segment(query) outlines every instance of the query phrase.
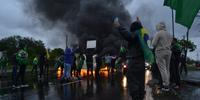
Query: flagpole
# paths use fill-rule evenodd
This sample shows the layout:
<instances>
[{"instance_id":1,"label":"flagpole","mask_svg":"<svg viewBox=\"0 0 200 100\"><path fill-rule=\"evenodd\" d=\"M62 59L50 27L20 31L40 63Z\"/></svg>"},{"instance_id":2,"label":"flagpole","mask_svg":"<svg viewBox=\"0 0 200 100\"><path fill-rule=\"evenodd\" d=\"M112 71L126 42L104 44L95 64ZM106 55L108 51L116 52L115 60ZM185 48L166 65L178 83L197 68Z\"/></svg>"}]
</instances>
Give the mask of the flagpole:
<instances>
[{"instance_id":1,"label":"flagpole","mask_svg":"<svg viewBox=\"0 0 200 100\"><path fill-rule=\"evenodd\" d=\"M191 29L187 28L186 39L187 42L185 46L185 63L187 60L187 54L188 48L189 36L189 30Z\"/></svg>"},{"instance_id":2,"label":"flagpole","mask_svg":"<svg viewBox=\"0 0 200 100\"><path fill-rule=\"evenodd\" d=\"M187 28L187 37L185 38L187 38L186 42L187 40L186 49L186 58L187 56L188 47L189 37L189 30L191 29Z\"/></svg>"},{"instance_id":3,"label":"flagpole","mask_svg":"<svg viewBox=\"0 0 200 100\"><path fill-rule=\"evenodd\" d=\"M189 31L190 29L188 27L187 32L187 43L189 40Z\"/></svg>"},{"instance_id":4,"label":"flagpole","mask_svg":"<svg viewBox=\"0 0 200 100\"><path fill-rule=\"evenodd\" d=\"M174 28L174 13L173 9L171 9L172 13L172 27L173 35L173 39L175 37Z\"/></svg>"}]
</instances>

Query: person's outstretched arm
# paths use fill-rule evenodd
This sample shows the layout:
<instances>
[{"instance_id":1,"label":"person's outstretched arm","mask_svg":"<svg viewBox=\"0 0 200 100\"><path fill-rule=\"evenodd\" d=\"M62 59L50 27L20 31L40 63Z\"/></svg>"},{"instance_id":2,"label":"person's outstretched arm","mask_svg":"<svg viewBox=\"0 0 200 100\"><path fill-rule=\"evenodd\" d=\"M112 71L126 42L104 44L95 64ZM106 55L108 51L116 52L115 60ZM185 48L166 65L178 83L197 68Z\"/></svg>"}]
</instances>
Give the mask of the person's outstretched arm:
<instances>
[{"instance_id":1,"label":"person's outstretched arm","mask_svg":"<svg viewBox=\"0 0 200 100\"><path fill-rule=\"evenodd\" d=\"M130 32L125 28L121 26L118 20L118 18L115 18L113 25L114 27L118 29L120 33L125 40L130 41L135 37L133 36L135 35L131 34L131 32Z\"/></svg>"}]
</instances>

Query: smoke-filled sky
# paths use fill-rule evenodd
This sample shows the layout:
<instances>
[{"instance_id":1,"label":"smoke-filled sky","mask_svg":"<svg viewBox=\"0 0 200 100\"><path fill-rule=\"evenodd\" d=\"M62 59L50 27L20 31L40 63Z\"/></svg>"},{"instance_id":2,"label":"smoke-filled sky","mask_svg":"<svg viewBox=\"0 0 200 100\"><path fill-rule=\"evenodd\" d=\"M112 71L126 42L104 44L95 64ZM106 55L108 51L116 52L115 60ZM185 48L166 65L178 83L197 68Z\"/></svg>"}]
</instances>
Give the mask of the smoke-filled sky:
<instances>
[{"instance_id":1,"label":"smoke-filled sky","mask_svg":"<svg viewBox=\"0 0 200 100\"><path fill-rule=\"evenodd\" d=\"M37 12L38 10L34 8L35 4L32 6L33 1L41 1L39 0L0 0L0 39L3 38L10 36L17 35L32 37L36 39L37 40L41 39L40 40L44 41L45 45L46 46L52 48L60 47L63 48L65 47L65 39L64 35L67 34L74 38L70 39L77 40L77 38L76 37L71 35L71 31L75 31L73 30L66 30L67 27L71 27L68 25L72 25L66 20L71 18L68 18L67 14L64 16L65 20L65 22L56 17L50 18L52 19L45 18L44 14L39 13ZM154 27L158 22L163 21L167 23L168 29L171 33L171 11L168 7L164 7L163 4L163 0L112 0L115 1L127 1L123 3L125 7L128 11L132 19L130 20L134 21L137 15L138 16L139 16L144 26L151 32L151 36L153 36L155 32L155 28ZM198 46L197 48L199 48L194 52L188 55L194 59L196 59L196 53L200 51L200 41L199 43L200 35L200 31L199 27L200 19L195 19L195 21L192 27L190 34L190 39L195 42ZM186 32L186 28L180 25L176 24L175 27L175 32L177 37L182 38L182 37ZM85 6L80 6L80 10L87 10ZM100 4L101 2L100 1L107 1L105 0L90 0L92 1L99 1ZM80 13L82 14L78 14L80 18L80 16L85 16L83 15L87 13ZM67 1L76 1L78 0L65 0ZM84 3L90 5L89 1ZM98 14L104 13L99 11L98 11ZM118 15L118 13L114 12L116 15L112 15L114 16ZM109 7L114 10L115 7ZM64 0L57 0L63 2ZM43 1L49 1L47 0L40 0ZM117 6L119 9L119 5L114 5ZM82 24L85 25L84 21ZM55 22L55 19L59 19L57 20ZM84 30L87 30L87 26L86 29ZM113 4L110 5L113 6ZM110 6L108 5L106 7ZM98 4L97 2L95 3ZM43 5L38 5L41 6ZM103 6L98 6L101 7ZM79 27L81 26L76 26Z\"/></svg>"}]
</instances>

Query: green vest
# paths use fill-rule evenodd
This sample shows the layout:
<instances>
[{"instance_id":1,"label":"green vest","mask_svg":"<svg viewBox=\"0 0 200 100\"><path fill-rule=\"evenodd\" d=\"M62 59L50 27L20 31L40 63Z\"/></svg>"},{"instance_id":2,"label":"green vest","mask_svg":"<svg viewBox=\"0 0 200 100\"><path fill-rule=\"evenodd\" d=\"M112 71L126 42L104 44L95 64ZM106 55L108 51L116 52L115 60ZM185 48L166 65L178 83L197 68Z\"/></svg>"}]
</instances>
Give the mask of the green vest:
<instances>
[{"instance_id":1,"label":"green vest","mask_svg":"<svg viewBox=\"0 0 200 100\"><path fill-rule=\"evenodd\" d=\"M25 50L21 50L17 53L16 58L19 65L27 65L28 63L28 54Z\"/></svg>"}]
</instances>

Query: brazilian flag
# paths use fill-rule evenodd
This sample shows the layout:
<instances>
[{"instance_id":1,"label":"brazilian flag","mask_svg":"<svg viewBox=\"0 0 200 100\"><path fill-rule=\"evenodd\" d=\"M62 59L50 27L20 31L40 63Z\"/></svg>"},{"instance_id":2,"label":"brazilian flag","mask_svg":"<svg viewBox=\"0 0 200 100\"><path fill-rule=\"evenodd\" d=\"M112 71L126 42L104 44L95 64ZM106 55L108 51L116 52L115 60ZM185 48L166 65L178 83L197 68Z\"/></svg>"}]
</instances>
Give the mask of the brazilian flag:
<instances>
[{"instance_id":1,"label":"brazilian flag","mask_svg":"<svg viewBox=\"0 0 200 100\"><path fill-rule=\"evenodd\" d=\"M142 34L146 34L141 32L145 32L141 30L140 30L135 32L136 36L138 36L138 39L141 47L143 51L145 61L149 63L149 64L153 64L154 62L154 55L152 51L145 42L144 37L143 39Z\"/></svg>"}]
</instances>

